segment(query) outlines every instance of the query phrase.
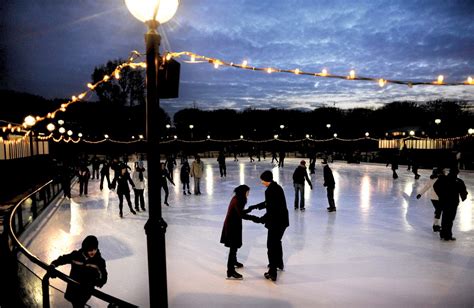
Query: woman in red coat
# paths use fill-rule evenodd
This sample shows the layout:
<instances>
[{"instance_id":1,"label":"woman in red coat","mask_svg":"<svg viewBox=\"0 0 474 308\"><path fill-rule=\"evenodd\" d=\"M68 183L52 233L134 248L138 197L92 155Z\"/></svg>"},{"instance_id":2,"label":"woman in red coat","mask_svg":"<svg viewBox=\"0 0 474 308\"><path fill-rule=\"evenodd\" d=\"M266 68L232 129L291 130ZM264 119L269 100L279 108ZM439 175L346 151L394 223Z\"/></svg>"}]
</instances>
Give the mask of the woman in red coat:
<instances>
[{"instance_id":1,"label":"woman in red coat","mask_svg":"<svg viewBox=\"0 0 474 308\"><path fill-rule=\"evenodd\" d=\"M237 251L242 245L242 219L253 220L257 218L257 217L247 214L248 211L244 209L249 193L250 188L246 185L240 185L233 190L235 194L231 200L224 223L220 242L230 248L227 265L227 277L230 278L243 279L242 275L235 271L235 267L239 268L243 267L243 264L237 261Z\"/></svg>"}]
</instances>

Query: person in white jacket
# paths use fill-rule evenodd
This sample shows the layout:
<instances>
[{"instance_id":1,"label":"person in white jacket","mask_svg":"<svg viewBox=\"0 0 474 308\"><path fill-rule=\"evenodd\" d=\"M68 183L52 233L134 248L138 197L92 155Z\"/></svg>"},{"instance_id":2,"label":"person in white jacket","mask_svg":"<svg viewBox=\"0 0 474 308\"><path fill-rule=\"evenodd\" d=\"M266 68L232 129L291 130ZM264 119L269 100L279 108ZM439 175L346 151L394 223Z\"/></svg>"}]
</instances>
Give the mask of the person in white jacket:
<instances>
[{"instance_id":1,"label":"person in white jacket","mask_svg":"<svg viewBox=\"0 0 474 308\"><path fill-rule=\"evenodd\" d=\"M434 168L430 178L417 194L416 199L420 199L423 194L427 192L435 209L434 215L433 226L433 232L440 232L441 230L440 220L442 212L442 208L439 202L438 196L433 188L434 183L436 182L440 174L442 174L442 170L438 169L439 168Z\"/></svg>"},{"instance_id":2,"label":"person in white jacket","mask_svg":"<svg viewBox=\"0 0 474 308\"><path fill-rule=\"evenodd\" d=\"M202 161L200 159L199 155L196 155L195 159L191 165L191 169L190 176L194 178L194 193L195 195L199 195L201 194L200 187L200 182L202 175L203 177L204 169L204 165Z\"/></svg>"},{"instance_id":3,"label":"person in white jacket","mask_svg":"<svg viewBox=\"0 0 474 308\"><path fill-rule=\"evenodd\" d=\"M132 179L135 184L134 191L135 199L135 203L134 203L136 212L137 211L139 211L139 204L143 212L145 209L144 193L145 185L145 169L142 161L139 161L135 162L135 169L132 175Z\"/></svg>"}]
</instances>

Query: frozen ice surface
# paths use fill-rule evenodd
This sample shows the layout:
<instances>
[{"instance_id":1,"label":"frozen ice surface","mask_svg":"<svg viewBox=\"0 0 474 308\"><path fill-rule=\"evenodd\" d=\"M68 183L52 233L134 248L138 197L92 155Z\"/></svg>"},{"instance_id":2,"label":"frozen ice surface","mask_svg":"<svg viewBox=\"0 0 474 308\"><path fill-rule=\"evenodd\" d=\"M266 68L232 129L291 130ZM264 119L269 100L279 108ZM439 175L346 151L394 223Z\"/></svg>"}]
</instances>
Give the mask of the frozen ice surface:
<instances>
[{"instance_id":1,"label":"frozen ice surface","mask_svg":"<svg viewBox=\"0 0 474 308\"><path fill-rule=\"evenodd\" d=\"M431 170L420 170L420 180L414 180L413 174L400 165L398 180L392 180L391 170L383 165L365 164L356 165L339 162L331 164L336 182L335 197L337 212L328 214L326 192L322 184L322 166L318 160L316 174L312 176L314 190L305 190L306 212L295 211L293 206L294 194L292 183L292 174L300 159L287 159L284 169L271 166L269 159L251 163L242 157L237 163L229 158L227 162L227 178L220 177L216 159L204 159L205 174L201 188L203 195L183 195L179 179L179 161L174 171L175 186L170 186L169 207L163 206L163 216L168 224L166 239L168 293L169 307L307 307L326 306L341 307L474 306L474 264L473 197L474 173L462 170L459 177L465 181L469 194L467 200L460 204L453 229L457 242L440 241L439 234L432 232L433 208L427 195L417 201L416 192L429 177ZM101 193L97 180L90 180L88 197L79 197L77 183L72 189L73 198L59 203L42 227L29 236L27 243L32 252L46 262L79 247L82 240L87 234L95 234L99 239L101 251L107 262L109 280L101 290L142 307L149 307L147 252L144 225L148 217L148 211L132 215L124 204L124 219L119 218L117 193L105 189ZM226 279L226 264L228 249L219 243L222 225L234 187L244 183L251 187L248 206L264 200L264 189L259 180L260 173L268 169L273 170L275 180L284 187L290 218L290 225L283 238L285 270L278 272L278 279L275 283L263 278L263 274L267 269L266 230L263 225L243 221L243 246L238 252L238 260L246 266L238 270L245 278L240 281ZM89 302L93 307L106 307L106 303L92 298ZM64 291L64 286L56 278L52 283ZM69 267L63 266L61 270L69 274ZM253 214L262 215L264 211L254 211Z\"/></svg>"}]
</instances>

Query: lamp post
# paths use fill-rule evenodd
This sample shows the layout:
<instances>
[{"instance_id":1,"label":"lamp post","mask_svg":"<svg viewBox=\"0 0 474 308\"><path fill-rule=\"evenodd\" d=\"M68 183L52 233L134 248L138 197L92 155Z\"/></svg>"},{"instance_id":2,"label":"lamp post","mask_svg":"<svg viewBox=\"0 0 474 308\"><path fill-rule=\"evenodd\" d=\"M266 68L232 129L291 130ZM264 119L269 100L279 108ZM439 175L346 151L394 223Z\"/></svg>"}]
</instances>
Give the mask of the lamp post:
<instances>
[{"instance_id":1,"label":"lamp post","mask_svg":"<svg viewBox=\"0 0 474 308\"><path fill-rule=\"evenodd\" d=\"M179 0L125 0L126 5L132 15L143 22L149 27L145 35L146 51L146 84L147 88L146 109L146 138L148 181L148 198L149 218L145 225L145 231L147 238L149 285L150 307L168 307L166 265L165 234L167 225L162 216L161 205L160 164L159 142L160 138L160 125L155 122L159 115L159 91L158 72L160 63L159 50L161 38L157 31L158 26L168 21L174 16L179 4Z\"/></svg>"}]
</instances>

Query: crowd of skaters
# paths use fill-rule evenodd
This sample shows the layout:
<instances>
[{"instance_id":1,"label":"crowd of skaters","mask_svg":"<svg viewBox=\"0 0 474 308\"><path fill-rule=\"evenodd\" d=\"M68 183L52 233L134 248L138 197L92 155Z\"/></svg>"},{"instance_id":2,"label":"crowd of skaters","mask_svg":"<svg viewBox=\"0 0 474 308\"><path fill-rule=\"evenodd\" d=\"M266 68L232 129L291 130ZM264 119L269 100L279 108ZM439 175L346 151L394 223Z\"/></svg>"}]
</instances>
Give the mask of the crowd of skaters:
<instances>
[{"instance_id":1,"label":"crowd of skaters","mask_svg":"<svg viewBox=\"0 0 474 308\"><path fill-rule=\"evenodd\" d=\"M285 195L280 185L274 181L272 172L268 170L261 174L260 179L266 188L265 201L245 208L250 189L246 184L236 187L225 218L220 241L230 249L227 264L227 278L242 279L242 275L236 272L235 268L240 268L244 265L237 261L237 251L242 245L242 219L264 224L267 229L268 271L264 273L264 277L273 281L277 280L277 270L284 270L283 257L282 238L288 225L288 211ZM129 166L128 155L121 159L99 159L95 154L91 159L83 158L76 167L80 188L78 194L87 196L89 182L89 178L99 181L101 191L105 182L110 190L116 190L119 200L119 216L123 217L123 200L125 199L132 214L146 210L143 193L145 188L145 170L142 157L134 155L131 162L134 166L133 171ZM459 171L456 165L448 169L435 168L431 176L417 194L417 199L427 192L434 206L433 232L440 232L440 239L447 241L457 240L451 232L460 198L463 202L467 197L467 190L463 181L457 177ZM313 189L311 175L316 173L316 155L310 152L308 169L305 160L301 160L293 173L294 199L294 209L305 211L304 191L306 183ZM191 195L190 179L193 178L193 195L201 195L201 179L204 172L204 164L199 155L195 155L190 165L187 155L181 155L180 179L183 195ZM326 154L321 161L323 168L323 184L327 191L328 212L336 212L334 193L336 183L330 165L333 156ZM169 206L168 199L169 194L168 183L175 185L173 176L176 165L176 155L169 154L161 165L161 187L164 192L164 205ZM225 150L220 150L216 160L219 170L220 177L227 178ZM272 151L271 165L284 168L285 152ZM391 164L394 180L398 179L398 156L394 156L387 166ZM249 153L249 163L255 163L254 155L260 161L266 158L264 153ZM417 162L413 161L408 167L414 173L416 181L420 178ZM266 210L265 214L260 217L248 214L254 210ZM131 201L129 184L133 189L135 197L134 209ZM64 190L65 196L70 197L70 188L67 184ZM234 152L234 161L238 161L238 155ZM110 170L114 172L110 181ZM90 165L93 173L88 170Z\"/></svg>"}]
</instances>

